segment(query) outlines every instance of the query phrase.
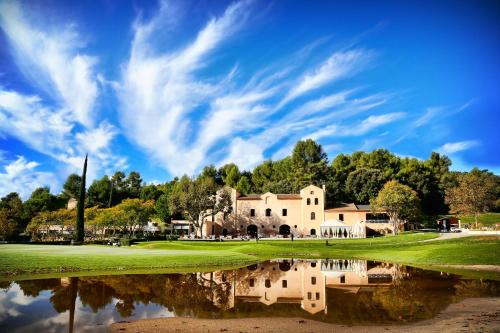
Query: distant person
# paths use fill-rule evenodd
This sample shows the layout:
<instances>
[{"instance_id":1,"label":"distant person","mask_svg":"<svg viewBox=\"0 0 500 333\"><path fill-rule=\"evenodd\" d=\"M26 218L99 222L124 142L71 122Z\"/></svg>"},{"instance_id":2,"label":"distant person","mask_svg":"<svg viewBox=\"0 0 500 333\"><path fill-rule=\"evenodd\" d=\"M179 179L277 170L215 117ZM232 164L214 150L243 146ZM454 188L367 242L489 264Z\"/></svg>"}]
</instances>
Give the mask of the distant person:
<instances>
[{"instance_id":1,"label":"distant person","mask_svg":"<svg viewBox=\"0 0 500 333\"><path fill-rule=\"evenodd\" d=\"M291 237L291 238L292 243L294 239L294 235L292 232Z\"/></svg>"}]
</instances>

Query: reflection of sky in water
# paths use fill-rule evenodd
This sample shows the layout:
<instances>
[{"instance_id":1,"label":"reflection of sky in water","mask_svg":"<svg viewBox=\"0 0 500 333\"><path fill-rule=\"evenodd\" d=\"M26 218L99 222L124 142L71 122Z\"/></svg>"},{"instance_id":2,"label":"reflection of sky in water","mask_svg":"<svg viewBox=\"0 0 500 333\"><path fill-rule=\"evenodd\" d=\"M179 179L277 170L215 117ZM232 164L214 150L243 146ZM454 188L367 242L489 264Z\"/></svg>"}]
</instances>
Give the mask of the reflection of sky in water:
<instances>
[{"instance_id":1,"label":"reflection of sky in water","mask_svg":"<svg viewBox=\"0 0 500 333\"><path fill-rule=\"evenodd\" d=\"M7 292L3 291L0 292L0 332L49 332L53 333L60 332L69 332L69 311L61 313L56 312L50 302L51 291L42 291L37 297L25 296L18 284L13 283ZM118 301L115 298L112 303L102 308L95 314L91 308L84 306L78 299L75 308L75 317L74 332L107 332L108 328L111 323L123 320L132 320L148 318L167 317L172 315L167 309L160 305L152 304L145 305L136 302L133 315L124 319L117 312L115 306Z\"/></svg>"}]
</instances>

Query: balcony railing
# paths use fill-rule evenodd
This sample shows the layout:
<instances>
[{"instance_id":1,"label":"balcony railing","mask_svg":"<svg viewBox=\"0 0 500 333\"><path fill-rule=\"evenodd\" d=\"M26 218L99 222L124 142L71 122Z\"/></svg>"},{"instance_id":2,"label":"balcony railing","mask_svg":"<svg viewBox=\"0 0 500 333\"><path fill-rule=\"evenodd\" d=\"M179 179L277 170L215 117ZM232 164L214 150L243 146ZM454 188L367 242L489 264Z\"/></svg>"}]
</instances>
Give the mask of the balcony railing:
<instances>
[{"instance_id":1,"label":"balcony railing","mask_svg":"<svg viewBox=\"0 0 500 333\"><path fill-rule=\"evenodd\" d=\"M388 219L369 219L364 222L366 223L388 223L391 221Z\"/></svg>"}]
</instances>

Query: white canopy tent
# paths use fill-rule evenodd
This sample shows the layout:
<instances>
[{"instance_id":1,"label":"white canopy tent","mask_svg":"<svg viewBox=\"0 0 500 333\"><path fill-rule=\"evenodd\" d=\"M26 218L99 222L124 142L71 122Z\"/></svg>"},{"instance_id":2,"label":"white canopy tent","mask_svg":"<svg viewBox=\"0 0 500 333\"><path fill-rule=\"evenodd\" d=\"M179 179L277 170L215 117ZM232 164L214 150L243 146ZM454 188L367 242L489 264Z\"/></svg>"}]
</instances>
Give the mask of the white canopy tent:
<instances>
[{"instance_id":1,"label":"white canopy tent","mask_svg":"<svg viewBox=\"0 0 500 333\"><path fill-rule=\"evenodd\" d=\"M320 225L321 237L326 238L365 238L366 234L366 228L364 222L360 222L356 224L352 225L346 225L344 222L337 219L331 219L327 220Z\"/></svg>"}]
</instances>

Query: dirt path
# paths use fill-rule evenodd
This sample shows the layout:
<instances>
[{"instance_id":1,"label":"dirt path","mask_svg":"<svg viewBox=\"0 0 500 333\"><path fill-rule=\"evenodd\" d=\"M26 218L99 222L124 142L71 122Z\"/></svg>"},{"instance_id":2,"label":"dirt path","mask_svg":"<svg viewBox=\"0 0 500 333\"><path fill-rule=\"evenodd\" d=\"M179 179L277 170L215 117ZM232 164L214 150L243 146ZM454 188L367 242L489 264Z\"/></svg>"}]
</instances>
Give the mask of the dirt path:
<instances>
[{"instance_id":1,"label":"dirt path","mask_svg":"<svg viewBox=\"0 0 500 333\"><path fill-rule=\"evenodd\" d=\"M351 326L325 323L299 318L255 318L233 319L209 319L175 318L145 319L136 321L112 324L110 328L111 332L213 332L244 333L255 332L260 333L283 332L289 333L300 332L306 333L313 332L362 332L379 333L394 332L414 333L473 332L500 332L500 298L472 298L451 305L445 310L432 319L406 325L362 326Z\"/></svg>"}]
</instances>

